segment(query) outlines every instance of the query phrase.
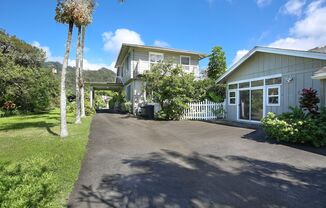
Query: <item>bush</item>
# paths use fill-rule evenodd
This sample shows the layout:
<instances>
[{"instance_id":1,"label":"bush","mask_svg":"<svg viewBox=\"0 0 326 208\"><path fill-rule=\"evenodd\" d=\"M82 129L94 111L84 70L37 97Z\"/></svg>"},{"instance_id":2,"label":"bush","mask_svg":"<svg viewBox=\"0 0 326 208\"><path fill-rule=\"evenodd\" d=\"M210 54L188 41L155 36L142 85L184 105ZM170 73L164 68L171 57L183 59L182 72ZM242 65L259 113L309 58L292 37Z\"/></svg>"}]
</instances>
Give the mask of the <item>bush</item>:
<instances>
[{"instance_id":1,"label":"bush","mask_svg":"<svg viewBox=\"0 0 326 208\"><path fill-rule=\"evenodd\" d=\"M43 207L52 207L59 206L55 200L59 190L56 184L57 179L55 176L53 167L49 167L49 161L43 159L39 159L35 158L35 159L26 160L16 164L4 163L0 163L0 203L1 207L5 208L18 207Z\"/></svg>"},{"instance_id":2,"label":"bush","mask_svg":"<svg viewBox=\"0 0 326 208\"><path fill-rule=\"evenodd\" d=\"M85 112L86 116L90 116L96 113L95 108L91 107L90 108L90 103L88 99L86 99L84 100L85 104L84 102L85 108ZM75 101L73 102L68 102L67 105L66 109L67 113L74 113L75 115L76 111L76 103Z\"/></svg>"},{"instance_id":3,"label":"bush","mask_svg":"<svg viewBox=\"0 0 326 208\"><path fill-rule=\"evenodd\" d=\"M90 106L90 102L89 99L85 99L84 102L85 108L85 112L86 116L90 116L96 113L95 108L94 108Z\"/></svg>"},{"instance_id":4,"label":"bush","mask_svg":"<svg viewBox=\"0 0 326 208\"><path fill-rule=\"evenodd\" d=\"M4 103L1 110L0 111L0 117L5 117L9 116L18 115L19 113L18 111L15 103L11 101L8 101Z\"/></svg>"},{"instance_id":5,"label":"bush","mask_svg":"<svg viewBox=\"0 0 326 208\"><path fill-rule=\"evenodd\" d=\"M72 102L67 102L66 111L68 113L76 113L76 102L74 101Z\"/></svg>"},{"instance_id":6,"label":"bush","mask_svg":"<svg viewBox=\"0 0 326 208\"><path fill-rule=\"evenodd\" d=\"M317 147L326 146L326 109L322 109L319 116L314 116L310 114L305 114L301 109L297 108L292 108L292 112L287 113L277 116L273 113L269 113L262 121L264 129L268 137L275 140L280 141L292 143L311 144Z\"/></svg>"},{"instance_id":7,"label":"bush","mask_svg":"<svg viewBox=\"0 0 326 208\"><path fill-rule=\"evenodd\" d=\"M132 113L132 103L130 102L126 102L121 104L121 108L122 112L128 113Z\"/></svg>"},{"instance_id":8,"label":"bush","mask_svg":"<svg viewBox=\"0 0 326 208\"><path fill-rule=\"evenodd\" d=\"M320 101L320 100L317 95L317 90L315 90L311 88L307 89L303 89L301 94L300 101L300 106L303 110L307 111L311 114L318 114L318 104Z\"/></svg>"}]
</instances>

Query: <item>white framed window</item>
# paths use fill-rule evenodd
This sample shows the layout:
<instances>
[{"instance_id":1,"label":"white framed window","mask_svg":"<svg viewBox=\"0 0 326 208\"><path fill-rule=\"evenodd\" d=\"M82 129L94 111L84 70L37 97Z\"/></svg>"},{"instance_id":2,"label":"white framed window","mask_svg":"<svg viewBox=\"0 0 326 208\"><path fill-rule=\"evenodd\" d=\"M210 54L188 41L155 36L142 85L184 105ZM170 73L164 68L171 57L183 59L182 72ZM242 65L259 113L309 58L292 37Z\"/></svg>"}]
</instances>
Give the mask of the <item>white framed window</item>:
<instances>
[{"instance_id":1,"label":"white framed window","mask_svg":"<svg viewBox=\"0 0 326 208\"><path fill-rule=\"evenodd\" d=\"M164 54L163 53L159 53L149 52L149 62L152 64L163 62L164 58Z\"/></svg>"},{"instance_id":2,"label":"white framed window","mask_svg":"<svg viewBox=\"0 0 326 208\"><path fill-rule=\"evenodd\" d=\"M267 105L270 106L280 106L280 86L268 86L267 89Z\"/></svg>"},{"instance_id":3,"label":"white framed window","mask_svg":"<svg viewBox=\"0 0 326 208\"><path fill-rule=\"evenodd\" d=\"M236 90L229 90L228 93L228 101L229 105L236 105Z\"/></svg>"},{"instance_id":4,"label":"white framed window","mask_svg":"<svg viewBox=\"0 0 326 208\"><path fill-rule=\"evenodd\" d=\"M191 60L190 56L180 56L180 64L183 65L189 66L191 61Z\"/></svg>"}]
</instances>

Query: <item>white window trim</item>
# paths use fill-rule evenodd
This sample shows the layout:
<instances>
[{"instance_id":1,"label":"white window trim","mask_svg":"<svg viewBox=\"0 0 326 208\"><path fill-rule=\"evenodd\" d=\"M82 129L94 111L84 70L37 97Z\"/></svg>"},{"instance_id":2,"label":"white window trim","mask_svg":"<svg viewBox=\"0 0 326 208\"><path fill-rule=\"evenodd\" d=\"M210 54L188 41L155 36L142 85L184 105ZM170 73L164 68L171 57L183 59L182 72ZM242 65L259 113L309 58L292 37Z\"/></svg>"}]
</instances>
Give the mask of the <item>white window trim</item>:
<instances>
[{"instance_id":1,"label":"white window trim","mask_svg":"<svg viewBox=\"0 0 326 208\"><path fill-rule=\"evenodd\" d=\"M273 78L282 77L282 74L276 74L274 75L266 76L254 78L252 79L238 80L239 81L228 82L228 85L232 84L236 84L246 82L256 81L258 80L265 79L263 80Z\"/></svg>"},{"instance_id":2,"label":"white window trim","mask_svg":"<svg viewBox=\"0 0 326 208\"><path fill-rule=\"evenodd\" d=\"M233 90L228 90L228 103L230 106L234 106L237 105L237 90L235 89L231 89ZM230 97L230 93L233 92L235 93L235 96L233 97ZM232 103L230 102L231 98L234 98L235 99L235 103Z\"/></svg>"},{"instance_id":3,"label":"white window trim","mask_svg":"<svg viewBox=\"0 0 326 208\"><path fill-rule=\"evenodd\" d=\"M272 107L275 106L280 106L281 102L281 94L280 96L281 90L280 91L281 85L277 84L279 85L270 85L266 86L266 106ZM278 93L277 98L278 96L278 102L277 104L271 103L269 103L269 97L277 97L275 96L269 96L268 92L270 88L271 89L275 89L276 88L278 89Z\"/></svg>"},{"instance_id":4,"label":"white window trim","mask_svg":"<svg viewBox=\"0 0 326 208\"><path fill-rule=\"evenodd\" d=\"M191 64L191 57L189 56L185 56L181 55L180 58L180 64L184 66L190 66ZM186 65L182 64L181 58L182 59L183 58L189 58L189 65Z\"/></svg>"},{"instance_id":5,"label":"white window trim","mask_svg":"<svg viewBox=\"0 0 326 208\"><path fill-rule=\"evenodd\" d=\"M162 60L164 60L164 53L150 52L149 53L149 58L148 56L149 62L150 63L154 63L155 64L159 62L151 62L151 57L150 59L151 55L159 55L163 57Z\"/></svg>"}]
</instances>

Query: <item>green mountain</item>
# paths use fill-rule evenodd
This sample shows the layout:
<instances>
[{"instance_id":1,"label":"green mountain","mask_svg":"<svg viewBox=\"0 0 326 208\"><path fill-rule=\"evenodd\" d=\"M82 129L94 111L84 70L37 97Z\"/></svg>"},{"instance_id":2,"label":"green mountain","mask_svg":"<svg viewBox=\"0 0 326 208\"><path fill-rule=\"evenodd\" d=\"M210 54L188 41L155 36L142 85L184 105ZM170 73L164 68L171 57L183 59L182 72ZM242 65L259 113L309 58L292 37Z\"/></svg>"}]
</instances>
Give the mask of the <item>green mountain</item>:
<instances>
[{"instance_id":1,"label":"green mountain","mask_svg":"<svg viewBox=\"0 0 326 208\"><path fill-rule=\"evenodd\" d=\"M85 81L88 82L111 82L111 83L115 82L116 74L116 73L109 69L105 68L102 68L96 71L87 70L83 70L83 76ZM75 67L71 67L69 65L67 69L66 80L66 86L68 93L73 93L75 89L75 71L76 73ZM56 72L56 76L57 74L59 81L61 77L62 64L58 62L45 62L45 67L52 70L55 69L57 73Z\"/></svg>"}]
</instances>

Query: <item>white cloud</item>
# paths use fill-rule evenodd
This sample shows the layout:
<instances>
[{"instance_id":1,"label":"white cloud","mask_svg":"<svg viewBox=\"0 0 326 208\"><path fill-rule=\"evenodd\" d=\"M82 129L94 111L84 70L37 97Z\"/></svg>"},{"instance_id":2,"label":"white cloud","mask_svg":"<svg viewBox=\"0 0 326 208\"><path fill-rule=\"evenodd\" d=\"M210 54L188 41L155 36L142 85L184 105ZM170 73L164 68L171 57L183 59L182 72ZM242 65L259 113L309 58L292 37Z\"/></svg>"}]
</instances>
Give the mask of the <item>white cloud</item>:
<instances>
[{"instance_id":1,"label":"white cloud","mask_svg":"<svg viewBox=\"0 0 326 208\"><path fill-rule=\"evenodd\" d=\"M35 47L42 49L46 54L46 60L49 61L57 62L61 62L63 61L63 57L59 56L52 56L52 54L50 48L47 46L42 46L38 41L34 41L30 44L33 45Z\"/></svg>"},{"instance_id":2,"label":"white cloud","mask_svg":"<svg viewBox=\"0 0 326 208\"><path fill-rule=\"evenodd\" d=\"M104 32L102 35L102 36L104 43L104 50L112 53L116 55L119 51L121 47L122 43L136 44L143 45L144 45L144 43L140 36L141 35L136 32L128 29L126 29L120 28L122 29L118 29L114 32Z\"/></svg>"},{"instance_id":3,"label":"white cloud","mask_svg":"<svg viewBox=\"0 0 326 208\"><path fill-rule=\"evenodd\" d=\"M305 4L306 4L306 0L288 0L288 2L282 7L281 11L285 14L287 14L291 15L300 16L302 14L302 10Z\"/></svg>"},{"instance_id":4,"label":"white cloud","mask_svg":"<svg viewBox=\"0 0 326 208\"><path fill-rule=\"evenodd\" d=\"M273 0L256 0L256 2L259 8L260 7L264 7L269 5L272 1Z\"/></svg>"},{"instance_id":5,"label":"white cloud","mask_svg":"<svg viewBox=\"0 0 326 208\"><path fill-rule=\"evenodd\" d=\"M61 64L63 61L63 57L57 56L52 56L52 54L50 48L47 46L42 46L38 41L34 41L33 40L32 45L43 50L46 54L46 61L60 62ZM84 69L87 70L97 70L104 67L110 69L114 71L114 66L105 64L103 63L93 63L86 59L84 59ZM75 67L76 65L76 61L72 59L69 59L68 64L70 66ZM85 49L87 50L86 47Z\"/></svg>"},{"instance_id":6,"label":"white cloud","mask_svg":"<svg viewBox=\"0 0 326 208\"><path fill-rule=\"evenodd\" d=\"M242 50L238 50L234 59L233 60L232 65L239 61L239 60L249 52L249 50L243 49Z\"/></svg>"},{"instance_id":7,"label":"white cloud","mask_svg":"<svg viewBox=\"0 0 326 208\"><path fill-rule=\"evenodd\" d=\"M315 47L320 46L326 45L326 6L322 4L326 1L324 0L315 0L307 6L304 12L304 16L296 22L295 22L294 26L290 28L289 32L289 36L277 40L268 45L274 47L293 49L307 50Z\"/></svg>"},{"instance_id":8,"label":"white cloud","mask_svg":"<svg viewBox=\"0 0 326 208\"><path fill-rule=\"evenodd\" d=\"M170 44L164 41L159 40L155 40L154 42L154 46L161 47L170 47Z\"/></svg>"}]
</instances>

